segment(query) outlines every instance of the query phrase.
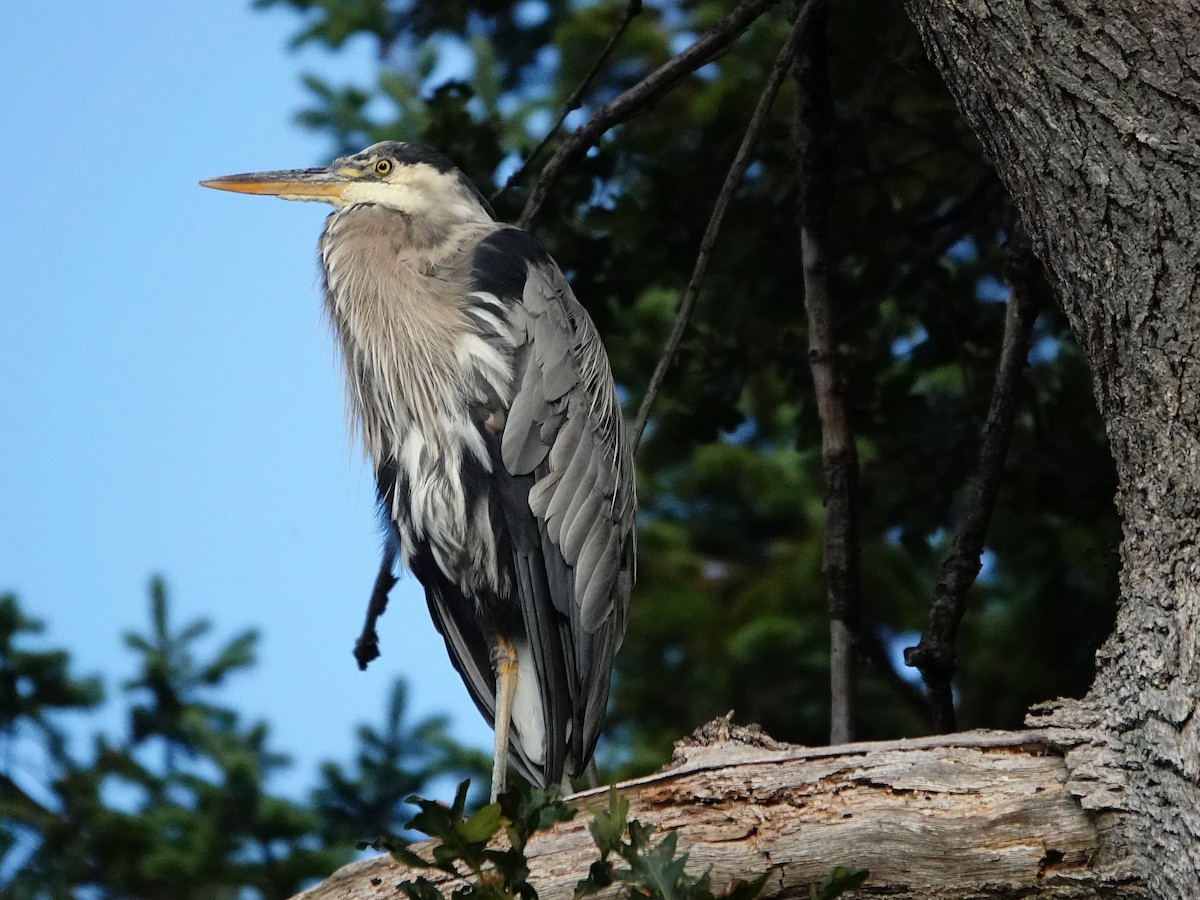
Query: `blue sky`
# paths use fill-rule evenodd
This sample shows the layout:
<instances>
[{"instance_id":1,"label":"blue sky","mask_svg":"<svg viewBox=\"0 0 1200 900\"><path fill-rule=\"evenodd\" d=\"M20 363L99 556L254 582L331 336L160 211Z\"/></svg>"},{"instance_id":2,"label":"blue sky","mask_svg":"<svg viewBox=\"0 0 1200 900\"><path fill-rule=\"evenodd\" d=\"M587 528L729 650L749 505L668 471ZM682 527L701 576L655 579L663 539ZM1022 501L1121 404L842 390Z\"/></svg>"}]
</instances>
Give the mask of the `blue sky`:
<instances>
[{"instance_id":1,"label":"blue sky","mask_svg":"<svg viewBox=\"0 0 1200 900\"><path fill-rule=\"evenodd\" d=\"M337 83L370 81L374 48L354 44L336 58L286 48L298 20L285 11L253 12L248 0L179 4L138 1L125 3L5 4L0 10L0 164L0 245L5 249L0 332L0 591L16 591L28 612L47 621L47 643L71 650L77 673L102 672L111 695L134 670L121 633L146 628L148 579L156 572L168 578L175 623L210 617L220 638L252 626L262 629L259 666L232 681L223 698L247 715L271 722L275 747L293 755L298 766L279 786L294 794L314 782L317 761L349 758L354 724L380 720L393 675L406 676L415 714L449 713L458 738L487 749L491 737L450 665L411 576L398 584L380 630L384 655L363 675L350 656L377 564L378 544L370 473L348 441L337 358L322 316L314 247L327 207L218 193L197 187L200 178L252 170L318 164L329 150L326 140L293 124L294 113L308 101L297 76L305 69ZM102 721L112 732L124 727L114 704Z\"/></svg>"}]
</instances>

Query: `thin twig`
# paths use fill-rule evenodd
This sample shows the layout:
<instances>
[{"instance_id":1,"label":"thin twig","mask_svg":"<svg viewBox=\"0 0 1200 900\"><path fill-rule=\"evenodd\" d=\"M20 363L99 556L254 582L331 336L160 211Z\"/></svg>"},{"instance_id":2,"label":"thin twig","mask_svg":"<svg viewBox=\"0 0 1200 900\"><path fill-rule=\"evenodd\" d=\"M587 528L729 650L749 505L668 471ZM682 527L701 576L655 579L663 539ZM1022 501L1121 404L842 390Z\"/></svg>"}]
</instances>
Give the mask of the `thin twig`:
<instances>
[{"instance_id":1,"label":"thin twig","mask_svg":"<svg viewBox=\"0 0 1200 900\"><path fill-rule=\"evenodd\" d=\"M803 296L808 328L808 360L812 375L822 435L823 498L825 509L823 563L827 609L830 623L830 743L839 744L854 740L860 619L859 540L857 514L858 474L857 450L845 406L833 327L834 318L829 280L828 223L832 192L834 160L831 143L834 120L825 53L825 17L824 8L798 49L794 71L797 86L793 124L793 136L798 174L798 217L803 276Z\"/></svg>"},{"instance_id":2,"label":"thin twig","mask_svg":"<svg viewBox=\"0 0 1200 900\"><path fill-rule=\"evenodd\" d=\"M379 656L378 637L375 626L376 621L386 610L389 592L398 580L393 572L396 555L396 549L389 545L385 549L369 602L365 623L354 647L354 656L360 670L365 670L370 662Z\"/></svg>"},{"instance_id":3,"label":"thin twig","mask_svg":"<svg viewBox=\"0 0 1200 900\"><path fill-rule=\"evenodd\" d=\"M684 292L673 326L650 379L636 417L632 432L633 450L637 451L655 399L676 352L702 285L708 261L718 236L728 205L750 162L754 147L808 20L810 12L820 0L807 0L778 54L736 155L729 169L714 206L698 251L692 274Z\"/></svg>"},{"instance_id":4,"label":"thin twig","mask_svg":"<svg viewBox=\"0 0 1200 900\"><path fill-rule=\"evenodd\" d=\"M717 58L749 25L778 0L744 0L741 4L721 19L684 51L673 57L641 81L596 111L590 119L562 143L546 165L534 186L518 221L520 227L529 230L539 215L546 200L568 168L609 130L661 96L677 83L697 69Z\"/></svg>"},{"instance_id":5,"label":"thin twig","mask_svg":"<svg viewBox=\"0 0 1200 900\"><path fill-rule=\"evenodd\" d=\"M557 119L536 146L514 172L509 176L504 185L490 197L492 204L515 183L520 179L549 143L561 127L569 113L580 107L584 94L612 53L623 34L635 17L643 11L643 0L629 0L621 21L593 65L580 84L568 99Z\"/></svg>"},{"instance_id":6,"label":"thin twig","mask_svg":"<svg viewBox=\"0 0 1200 900\"><path fill-rule=\"evenodd\" d=\"M965 610L966 595L979 573L986 534L1010 444L1022 371L1025 366L1037 311L1032 298L1031 284L1034 262L1025 232L1019 224L1010 238L1004 275L1010 286L1001 351L990 406L976 468L969 485L967 506L960 522L952 554L943 565L929 610L926 629L918 646L905 649L905 663L920 670L928 689L936 732L955 731L956 721L952 692L957 631Z\"/></svg>"}]
</instances>

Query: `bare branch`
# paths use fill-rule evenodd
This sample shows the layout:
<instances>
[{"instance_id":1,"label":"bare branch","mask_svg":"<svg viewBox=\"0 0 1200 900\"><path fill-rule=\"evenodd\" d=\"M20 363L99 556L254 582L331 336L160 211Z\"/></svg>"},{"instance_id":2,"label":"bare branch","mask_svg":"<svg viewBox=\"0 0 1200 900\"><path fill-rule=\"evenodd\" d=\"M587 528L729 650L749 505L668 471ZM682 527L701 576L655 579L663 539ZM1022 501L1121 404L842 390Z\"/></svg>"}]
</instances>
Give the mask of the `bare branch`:
<instances>
[{"instance_id":1,"label":"bare branch","mask_svg":"<svg viewBox=\"0 0 1200 900\"><path fill-rule=\"evenodd\" d=\"M831 743L838 744L854 740L855 730L856 685L860 619L859 543L857 516L858 457L844 402L833 327L832 299L830 290L827 228L833 182L833 158L831 140L834 121L825 54L825 18L823 5L816 21L799 46L794 71L797 87L793 121L793 139L798 169L798 219L803 271L803 298L807 316L809 345L808 353L822 433L823 497L825 508L823 567L830 632Z\"/></svg>"},{"instance_id":2,"label":"bare branch","mask_svg":"<svg viewBox=\"0 0 1200 900\"><path fill-rule=\"evenodd\" d=\"M930 607L926 629L918 646L905 649L905 663L920 670L929 691L935 730L942 732L952 731L957 727L952 692L957 631L965 609L966 594L979 574L984 542L1011 438L1021 374L1028 354L1033 324L1037 315L1031 292L1032 269L1035 263L1023 228L1018 225L1010 240L1005 274L1010 286L1000 358L978 461L969 486L968 504L961 520L952 555L945 561Z\"/></svg>"},{"instance_id":3,"label":"bare branch","mask_svg":"<svg viewBox=\"0 0 1200 900\"><path fill-rule=\"evenodd\" d=\"M354 656L360 670L365 670L370 662L379 657L378 638L375 626L376 621L386 610L389 592L398 580L393 572L396 555L395 549L389 546L385 550L372 592L364 625L354 647Z\"/></svg>"},{"instance_id":4,"label":"bare branch","mask_svg":"<svg viewBox=\"0 0 1200 900\"><path fill-rule=\"evenodd\" d=\"M621 20L604 48L580 84L568 99L557 119L539 142L520 165L509 177L503 186L492 195L490 199L493 203L515 183L520 179L545 148L561 127L569 113L580 107L583 96L613 51L629 25L643 10L642 0L629 0Z\"/></svg>"},{"instance_id":5,"label":"bare branch","mask_svg":"<svg viewBox=\"0 0 1200 900\"><path fill-rule=\"evenodd\" d=\"M743 31L777 0L744 0L741 4L717 22L694 43L641 81L595 112L591 118L565 141L550 159L533 188L518 222L519 227L529 230L538 217L546 200L568 168L588 150L607 131L660 97L678 82L722 54Z\"/></svg>"},{"instance_id":6,"label":"bare branch","mask_svg":"<svg viewBox=\"0 0 1200 900\"><path fill-rule=\"evenodd\" d=\"M676 352L702 285L708 262L720 231L723 219L734 192L749 165L754 147L764 125L771 106L789 66L799 40L805 29L811 11L820 0L807 0L778 54L741 143L720 190L698 251L692 274L686 287L672 329L647 386L633 426L632 437L634 452L639 445L655 399Z\"/></svg>"}]
</instances>

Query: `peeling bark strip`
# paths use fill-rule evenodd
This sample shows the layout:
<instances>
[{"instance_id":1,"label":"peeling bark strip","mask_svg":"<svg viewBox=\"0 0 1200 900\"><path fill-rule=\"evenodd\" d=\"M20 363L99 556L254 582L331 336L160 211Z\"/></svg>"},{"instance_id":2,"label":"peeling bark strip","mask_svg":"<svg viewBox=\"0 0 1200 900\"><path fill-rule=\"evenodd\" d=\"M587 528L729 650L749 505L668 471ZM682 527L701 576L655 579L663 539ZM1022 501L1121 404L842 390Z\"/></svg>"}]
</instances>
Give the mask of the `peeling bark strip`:
<instances>
[{"instance_id":1,"label":"peeling bark strip","mask_svg":"<svg viewBox=\"0 0 1200 900\"><path fill-rule=\"evenodd\" d=\"M767 739L750 745L736 740L746 731L718 721L716 744L681 746L673 769L617 786L631 801L630 817L654 824L660 833L678 830L693 873L711 868L715 888L771 870L764 897L807 898L807 887L841 864L870 870L870 878L854 896L946 900L950 898L1145 897L1144 892L1120 872L1099 875L1090 865L1099 845L1094 823L1064 788L1067 777L1063 759L1033 733L973 732L949 737L812 749L777 744ZM604 789L577 795L571 802L584 810L575 819L535 838L529 845L530 880L543 900L568 900L596 853L588 832L587 807L602 805ZM387 856L350 864L294 900L361 900L397 897L396 885L415 874ZM448 895L459 883L431 870L424 871ZM429 844L413 848L427 856Z\"/></svg>"}]
</instances>

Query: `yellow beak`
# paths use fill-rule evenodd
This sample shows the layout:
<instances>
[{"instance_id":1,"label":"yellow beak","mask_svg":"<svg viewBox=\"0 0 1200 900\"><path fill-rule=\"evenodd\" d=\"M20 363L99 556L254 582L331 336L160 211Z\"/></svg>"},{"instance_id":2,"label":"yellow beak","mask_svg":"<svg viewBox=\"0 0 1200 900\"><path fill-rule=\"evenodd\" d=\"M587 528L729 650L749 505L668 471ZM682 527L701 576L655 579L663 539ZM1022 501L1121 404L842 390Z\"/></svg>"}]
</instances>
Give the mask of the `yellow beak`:
<instances>
[{"instance_id":1,"label":"yellow beak","mask_svg":"<svg viewBox=\"0 0 1200 900\"><path fill-rule=\"evenodd\" d=\"M340 198L351 181L347 175L324 168L311 168L240 174L204 180L199 183L205 187L234 192L275 196L289 200L336 202Z\"/></svg>"}]
</instances>

